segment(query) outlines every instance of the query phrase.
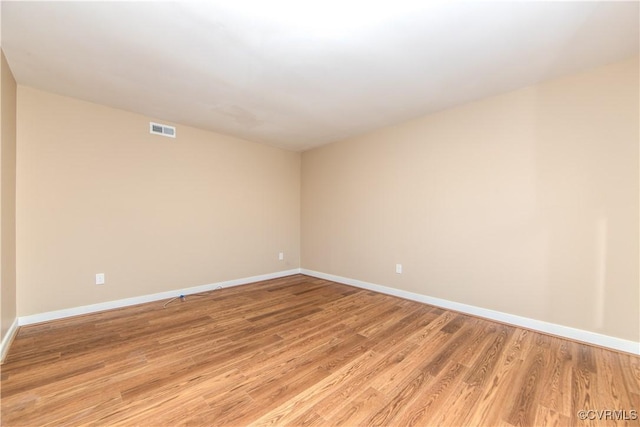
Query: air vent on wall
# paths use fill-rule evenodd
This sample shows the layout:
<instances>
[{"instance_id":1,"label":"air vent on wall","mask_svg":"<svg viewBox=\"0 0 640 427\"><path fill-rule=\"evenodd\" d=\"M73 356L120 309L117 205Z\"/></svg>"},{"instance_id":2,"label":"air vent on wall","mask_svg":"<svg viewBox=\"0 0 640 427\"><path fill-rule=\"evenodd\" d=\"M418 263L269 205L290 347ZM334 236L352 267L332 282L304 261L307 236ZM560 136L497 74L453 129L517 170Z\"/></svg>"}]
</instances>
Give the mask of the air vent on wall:
<instances>
[{"instance_id":1,"label":"air vent on wall","mask_svg":"<svg viewBox=\"0 0 640 427\"><path fill-rule=\"evenodd\" d=\"M150 133L174 138L176 137L176 128L172 126L165 125L152 122L150 122Z\"/></svg>"}]
</instances>

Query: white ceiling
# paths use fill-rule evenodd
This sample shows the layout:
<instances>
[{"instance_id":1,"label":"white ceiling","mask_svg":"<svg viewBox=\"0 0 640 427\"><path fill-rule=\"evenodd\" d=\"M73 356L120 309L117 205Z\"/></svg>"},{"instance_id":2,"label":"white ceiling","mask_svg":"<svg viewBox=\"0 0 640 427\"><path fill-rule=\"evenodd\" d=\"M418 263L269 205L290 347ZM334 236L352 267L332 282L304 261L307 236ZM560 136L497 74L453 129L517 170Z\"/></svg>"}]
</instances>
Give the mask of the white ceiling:
<instances>
[{"instance_id":1,"label":"white ceiling","mask_svg":"<svg viewBox=\"0 0 640 427\"><path fill-rule=\"evenodd\" d=\"M312 3L299 0L230 0L203 2L2 2L2 47L18 83L167 120L224 133L293 150L304 150L470 101L639 54L639 2L500 2L325 0Z\"/></svg>"}]
</instances>

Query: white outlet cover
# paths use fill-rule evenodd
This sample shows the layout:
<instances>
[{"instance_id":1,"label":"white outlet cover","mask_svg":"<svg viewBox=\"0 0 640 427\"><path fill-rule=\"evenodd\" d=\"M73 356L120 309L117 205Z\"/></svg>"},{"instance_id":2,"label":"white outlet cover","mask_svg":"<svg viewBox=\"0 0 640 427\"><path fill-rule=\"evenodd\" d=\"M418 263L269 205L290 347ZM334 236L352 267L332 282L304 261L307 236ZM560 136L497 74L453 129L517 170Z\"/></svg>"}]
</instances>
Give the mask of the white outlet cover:
<instances>
[{"instance_id":1,"label":"white outlet cover","mask_svg":"<svg viewBox=\"0 0 640 427\"><path fill-rule=\"evenodd\" d=\"M95 277L95 284L98 285L103 285L105 282L105 274L103 273L97 273Z\"/></svg>"},{"instance_id":2,"label":"white outlet cover","mask_svg":"<svg viewBox=\"0 0 640 427\"><path fill-rule=\"evenodd\" d=\"M398 274L402 274L402 264L396 264L396 273Z\"/></svg>"},{"instance_id":3,"label":"white outlet cover","mask_svg":"<svg viewBox=\"0 0 640 427\"><path fill-rule=\"evenodd\" d=\"M280 252L278 258L279 260L283 260L284 258L284 253L282 252Z\"/></svg>"}]
</instances>

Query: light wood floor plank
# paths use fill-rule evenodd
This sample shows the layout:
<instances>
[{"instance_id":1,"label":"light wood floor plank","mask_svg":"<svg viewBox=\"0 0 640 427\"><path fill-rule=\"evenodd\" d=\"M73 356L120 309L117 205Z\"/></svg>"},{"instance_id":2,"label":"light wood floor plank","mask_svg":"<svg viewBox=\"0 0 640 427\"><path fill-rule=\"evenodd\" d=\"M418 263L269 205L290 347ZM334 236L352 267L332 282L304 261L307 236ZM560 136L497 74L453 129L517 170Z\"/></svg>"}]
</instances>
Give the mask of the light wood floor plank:
<instances>
[{"instance_id":1,"label":"light wood floor plank","mask_svg":"<svg viewBox=\"0 0 640 427\"><path fill-rule=\"evenodd\" d=\"M1 423L8 426L142 425L227 426L250 425L305 426L344 425L426 426L433 425L539 426L640 425L640 420L580 420L578 410L640 411L640 357L599 348L304 275L296 275L187 297L183 300L162 301L21 327L0 373Z\"/></svg>"}]
</instances>

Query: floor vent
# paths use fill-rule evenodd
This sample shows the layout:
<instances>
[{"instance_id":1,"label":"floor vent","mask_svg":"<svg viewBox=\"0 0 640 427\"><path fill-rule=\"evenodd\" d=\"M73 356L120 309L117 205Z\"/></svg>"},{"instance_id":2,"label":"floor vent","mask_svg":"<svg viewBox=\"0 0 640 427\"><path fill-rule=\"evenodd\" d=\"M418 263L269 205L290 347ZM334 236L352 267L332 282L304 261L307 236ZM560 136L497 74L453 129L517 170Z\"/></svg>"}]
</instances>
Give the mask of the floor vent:
<instances>
[{"instance_id":1,"label":"floor vent","mask_svg":"<svg viewBox=\"0 0 640 427\"><path fill-rule=\"evenodd\" d=\"M153 134L165 136L175 138L176 136L176 128L172 126L165 125L152 122L150 122L150 133Z\"/></svg>"}]
</instances>

